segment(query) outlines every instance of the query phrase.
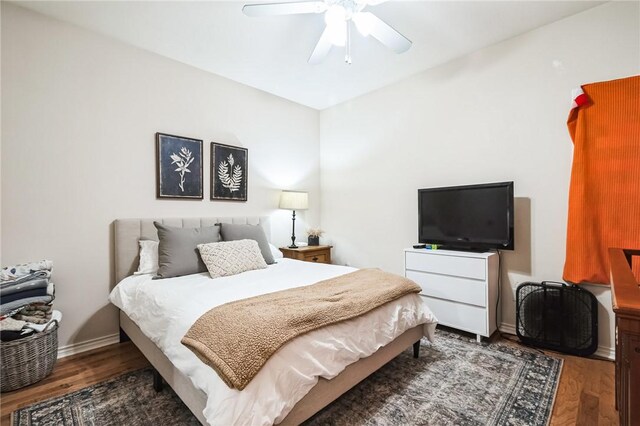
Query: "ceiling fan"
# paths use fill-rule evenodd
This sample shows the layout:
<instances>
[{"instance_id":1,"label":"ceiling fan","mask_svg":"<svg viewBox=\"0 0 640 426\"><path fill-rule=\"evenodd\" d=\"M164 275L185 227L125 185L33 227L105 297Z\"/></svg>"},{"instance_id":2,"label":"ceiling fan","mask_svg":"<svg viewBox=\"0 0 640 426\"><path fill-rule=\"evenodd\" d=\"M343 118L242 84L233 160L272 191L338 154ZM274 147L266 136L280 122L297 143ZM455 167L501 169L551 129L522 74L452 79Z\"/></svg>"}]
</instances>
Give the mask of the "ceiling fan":
<instances>
[{"instance_id":1,"label":"ceiling fan","mask_svg":"<svg viewBox=\"0 0 640 426\"><path fill-rule=\"evenodd\" d=\"M382 3L387 0L317 0L296 2L261 4L248 4L243 7L243 13L248 16L255 17L298 14L323 14L326 26L316 46L308 60L309 64L318 64L326 57L332 46L345 47L345 62L351 65L351 31L353 23L360 34L366 37L370 35L379 41L384 45L397 53L403 53L411 47L412 42L372 13L363 11L365 7Z\"/></svg>"}]
</instances>

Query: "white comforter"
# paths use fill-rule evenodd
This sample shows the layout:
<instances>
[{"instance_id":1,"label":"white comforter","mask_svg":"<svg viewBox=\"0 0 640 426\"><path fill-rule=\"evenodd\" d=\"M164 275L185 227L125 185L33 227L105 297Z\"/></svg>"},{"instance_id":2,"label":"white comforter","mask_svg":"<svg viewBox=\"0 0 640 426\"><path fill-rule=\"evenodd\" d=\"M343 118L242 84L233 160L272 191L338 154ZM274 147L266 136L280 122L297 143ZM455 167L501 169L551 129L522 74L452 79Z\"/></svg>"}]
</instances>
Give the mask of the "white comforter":
<instances>
[{"instance_id":1,"label":"white comforter","mask_svg":"<svg viewBox=\"0 0 640 426\"><path fill-rule=\"evenodd\" d=\"M342 266L317 264L280 258L277 263L264 270L252 271L229 277L212 279L205 273L169 279L152 280L150 275L130 276L121 281L111 293L110 300L130 317L140 328L166 355L176 367L192 381L195 387L205 392L208 401L203 415L211 425L267 425L282 421L293 407L317 382L319 376L329 379L337 375L348 365L371 354L414 326L425 323L425 335L431 340L436 319L417 294L404 296L395 303L389 303L360 317L310 332L291 341L273 355L258 374L243 391L228 388L214 370L203 363L186 347L180 343L182 337L200 316L217 305L257 295L310 284L350 272L355 269Z\"/></svg>"}]
</instances>

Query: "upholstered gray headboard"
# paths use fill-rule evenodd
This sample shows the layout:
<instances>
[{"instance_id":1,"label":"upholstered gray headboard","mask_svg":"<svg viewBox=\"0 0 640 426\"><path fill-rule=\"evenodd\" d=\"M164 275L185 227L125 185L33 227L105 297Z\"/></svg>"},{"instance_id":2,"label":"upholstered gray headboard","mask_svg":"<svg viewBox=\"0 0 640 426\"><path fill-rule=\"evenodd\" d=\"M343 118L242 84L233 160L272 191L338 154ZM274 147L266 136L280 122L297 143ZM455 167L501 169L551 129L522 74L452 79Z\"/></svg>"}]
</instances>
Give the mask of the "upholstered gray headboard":
<instances>
[{"instance_id":1,"label":"upholstered gray headboard","mask_svg":"<svg viewBox=\"0 0 640 426\"><path fill-rule=\"evenodd\" d=\"M169 226L188 228L207 226L213 226L217 223L227 223L261 225L265 232L268 240L270 241L270 225L268 217L230 217L224 218L208 217L206 218L167 218L133 219L118 219L114 222L115 244L115 271L116 283L135 272L139 262L139 247L138 243L139 239L158 240L156 228L153 224L154 220Z\"/></svg>"}]
</instances>

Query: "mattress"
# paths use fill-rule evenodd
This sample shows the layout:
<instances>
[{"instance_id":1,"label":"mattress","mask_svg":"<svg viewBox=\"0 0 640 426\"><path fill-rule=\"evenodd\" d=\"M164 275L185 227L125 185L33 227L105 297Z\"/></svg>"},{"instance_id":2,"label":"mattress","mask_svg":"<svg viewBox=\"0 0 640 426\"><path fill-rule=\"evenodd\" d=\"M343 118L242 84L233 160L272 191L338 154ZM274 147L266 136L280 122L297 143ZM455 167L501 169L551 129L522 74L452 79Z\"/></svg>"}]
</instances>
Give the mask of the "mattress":
<instances>
[{"instance_id":1,"label":"mattress","mask_svg":"<svg viewBox=\"0 0 640 426\"><path fill-rule=\"evenodd\" d=\"M330 379L339 374L345 367L361 358L368 356L409 329L424 323L426 337L432 340L436 319L418 294L411 294L380 307L362 316L307 333L292 340L275 353L245 389L241 391L227 387L214 370L202 362L186 347L180 343L182 337L199 317L213 307L236 300L313 283L354 271L351 267L304 262L288 259L280 259L266 269L247 272L229 277L212 279L205 273L153 281L151 275L130 276L121 281L111 293L110 300L137 324L143 333L158 346L179 371L190 379L194 386L206 393L207 401L204 415L210 425L268 425L280 422L317 382L319 377Z\"/></svg>"}]
</instances>

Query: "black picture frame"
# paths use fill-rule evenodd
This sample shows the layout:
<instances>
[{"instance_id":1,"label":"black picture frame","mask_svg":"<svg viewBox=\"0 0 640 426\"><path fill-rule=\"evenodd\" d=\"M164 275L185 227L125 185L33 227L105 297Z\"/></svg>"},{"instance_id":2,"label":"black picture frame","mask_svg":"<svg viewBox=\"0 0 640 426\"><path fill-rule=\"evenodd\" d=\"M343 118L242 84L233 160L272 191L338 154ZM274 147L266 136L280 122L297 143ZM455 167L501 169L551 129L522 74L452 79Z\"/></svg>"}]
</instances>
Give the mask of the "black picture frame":
<instances>
[{"instance_id":1,"label":"black picture frame","mask_svg":"<svg viewBox=\"0 0 640 426\"><path fill-rule=\"evenodd\" d=\"M211 177L210 200L237 201L246 202L248 197L248 149L234 146L211 142L210 164L211 168Z\"/></svg>"},{"instance_id":2,"label":"black picture frame","mask_svg":"<svg viewBox=\"0 0 640 426\"><path fill-rule=\"evenodd\" d=\"M156 199L203 199L203 140L157 132L156 137Z\"/></svg>"}]
</instances>

